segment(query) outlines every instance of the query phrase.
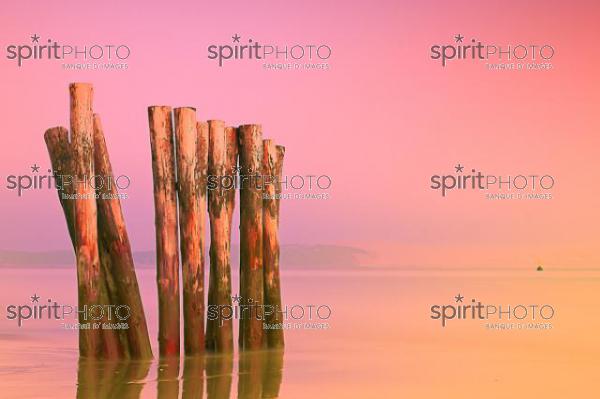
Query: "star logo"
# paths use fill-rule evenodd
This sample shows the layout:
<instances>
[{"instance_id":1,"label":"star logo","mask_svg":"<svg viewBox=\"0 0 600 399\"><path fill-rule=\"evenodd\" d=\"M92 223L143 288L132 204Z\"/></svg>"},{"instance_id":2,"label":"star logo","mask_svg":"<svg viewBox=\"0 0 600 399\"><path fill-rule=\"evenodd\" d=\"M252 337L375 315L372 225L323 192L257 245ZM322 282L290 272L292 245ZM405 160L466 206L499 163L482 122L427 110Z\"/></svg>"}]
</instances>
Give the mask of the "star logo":
<instances>
[{"instance_id":1,"label":"star logo","mask_svg":"<svg viewBox=\"0 0 600 399\"><path fill-rule=\"evenodd\" d=\"M455 168L457 173L462 173L464 168L464 166L463 166L459 163Z\"/></svg>"},{"instance_id":2,"label":"star logo","mask_svg":"<svg viewBox=\"0 0 600 399\"><path fill-rule=\"evenodd\" d=\"M40 168L37 164L33 164L35 165L31 166L32 173L37 173L39 172L39 168Z\"/></svg>"},{"instance_id":3,"label":"star logo","mask_svg":"<svg viewBox=\"0 0 600 399\"><path fill-rule=\"evenodd\" d=\"M32 43L38 43L40 38L41 37L36 34L35 33L32 37L31 35Z\"/></svg>"},{"instance_id":4,"label":"star logo","mask_svg":"<svg viewBox=\"0 0 600 399\"><path fill-rule=\"evenodd\" d=\"M237 42L239 43L241 37L236 33L233 37L232 35L233 42Z\"/></svg>"},{"instance_id":5,"label":"star logo","mask_svg":"<svg viewBox=\"0 0 600 399\"><path fill-rule=\"evenodd\" d=\"M460 34L459 34L455 36L454 37L456 42L458 43L462 43L464 38L465 37Z\"/></svg>"},{"instance_id":6,"label":"star logo","mask_svg":"<svg viewBox=\"0 0 600 399\"><path fill-rule=\"evenodd\" d=\"M240 300L243 298L237 294L233 296L232 297L233 302L241 303L240 302Z\"/></svg>"},{"instance_id":7,"label":"star logo","mask_svg":"<svg viewBox=\"0 0 600 399\"><path fill-rule=\"evenodd\" d=\"M455 299L456 301L454 302L463 302L464 296L461 296L460 292L456 297L455 295Z\"/></svg>"},{"instance_id":8,"label":"star logo","mask_svg":"<svg viewBox=\"0 0 600 399\"><path fill-rule=\"evenodd\" d=\"M39 302L40 297L38 296L36 296L38 295L34 293L33 297L32 295L31 297L31 301L32 303L35 302L37 302L35 303Z\"/></svg>"}]
</instances>

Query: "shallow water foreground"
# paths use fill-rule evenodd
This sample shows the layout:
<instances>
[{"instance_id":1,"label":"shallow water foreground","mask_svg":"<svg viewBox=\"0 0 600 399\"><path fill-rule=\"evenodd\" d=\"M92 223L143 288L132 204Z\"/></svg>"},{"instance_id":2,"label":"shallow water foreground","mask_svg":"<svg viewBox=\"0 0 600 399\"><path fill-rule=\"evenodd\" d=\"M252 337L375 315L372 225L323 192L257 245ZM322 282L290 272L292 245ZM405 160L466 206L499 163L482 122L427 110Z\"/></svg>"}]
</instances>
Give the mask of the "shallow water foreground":
<instances>
[{"instance_id":1,"label":"shallow water foreground","mask_svg":"<svg viewBox=\"0 0 600 399\"><path fill-rule=\"evenodd\" d=\"M139 361L121 362L109 362L80 359L78 363L76 398L119 398L128 399L139 398L145 386L148 382L151 367L156 367L156 377L152 379L156 387L156 396L163 399L180 398L202 398L206 394L206 398L229 398L234 391L238 398L278 398L282 381L283 359L283 351L266 351L242 354L238 359L237 376L237 386L233 386L234 356L220 356L212 355L196 357L165 359L158 362L143 362Z\"/></svg>"},{"instance_id":2,"label":"shallow water foreground","mask_svg":"<svg viewBox=\"0 0 600 399\"><path fill-rule=\"evenodd\" d=\"M594 397L600 364L600 345L597 338L600 327L600 272L596 270L481 270L456 268L433 270L317 270L289 271L283 274L283 299L285 304L327 304L333 310L326 329L302 328L286 331L286 352L259 352L227 357L215 356L145 362L95 362L78 359L76 332L63 329L56 321L28 320L20 327L6 317L6 305L27 303L32 294L66 303L77 302L73 270L27 269L3 269L0 296L0 398L261 398L451 398L537 398ZM443 327L440 319L432 319L431 306L469 305L473 300L489 305L515 308L520 305L550 305L556 312L550 320L521 321L504 315L501 323L469 318L450 318ZM156 295L153 270L138 271L152 337L156 337ZM490 328L502 324L511 328ZM529 328L541 325L551 328Z\"/></svg>"}]
</instances>

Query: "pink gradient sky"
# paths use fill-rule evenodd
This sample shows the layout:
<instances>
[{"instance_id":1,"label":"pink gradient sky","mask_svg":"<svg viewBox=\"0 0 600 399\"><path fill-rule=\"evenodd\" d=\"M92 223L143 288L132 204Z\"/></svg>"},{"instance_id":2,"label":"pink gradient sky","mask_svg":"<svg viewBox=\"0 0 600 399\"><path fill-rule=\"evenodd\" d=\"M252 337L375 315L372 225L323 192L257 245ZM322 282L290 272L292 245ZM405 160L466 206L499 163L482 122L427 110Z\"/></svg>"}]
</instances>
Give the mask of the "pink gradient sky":
<instances>
[{"instance_id":1,"label":"pink gradient sky","mask_svg":"<svg viewBox=\"0 0 600 399\"><path fill-rule=\"evenodd\" d=\"M48 126L68 124L68 82L89 81L95 85L95 111L101 115L115 172L132 176L132 186L123 205L134 249L154 248L152 179L146 109L148 105L196 106L200 119L223 119L233 124L262 122L264 134L287 146L285 174L330 174L334 180L330 201L286 201L282 206L282 243L351 243L359 245L385 242L393 247L437 245L535 247L541 257L548 256L547 248L562 246L569 255L576 246L582 259L589 260L599 243L598 116L600 88L598 74L599 6L593 2L451 2L423 1L418 4L396 1L302 2L146 2L138 4L116 1L93 3L62 1L47 3L13 2L3 5L0 21L2 42L0 107L4 131L0 148L0 169L2 176L0 249L68 249L70 245L55 191L28 192L21 198L4 188L6 175L27 173L32 163L50 167L42 134ZM446 69L428 58L431 44L448 43L458 33L490 43L551 43L556 50L552 72L492 72L475 63L450 64ZM474 193L453 193L444 199L428 188L431 174L449 173L457 162L491 174L546 173L556 176L554 199L546 202L491 202ZM268 43L325 43L332 46L331 70L323 72L265 71L257 64L243 62L219 68L205 56L207 45L229 43L234 33ZM20 69L5 57L6 45L27 43L33 33L65 43L125 43L132 49L127 72L63 71L57 62L30 62Z\"/></svg>"}]
</instances>

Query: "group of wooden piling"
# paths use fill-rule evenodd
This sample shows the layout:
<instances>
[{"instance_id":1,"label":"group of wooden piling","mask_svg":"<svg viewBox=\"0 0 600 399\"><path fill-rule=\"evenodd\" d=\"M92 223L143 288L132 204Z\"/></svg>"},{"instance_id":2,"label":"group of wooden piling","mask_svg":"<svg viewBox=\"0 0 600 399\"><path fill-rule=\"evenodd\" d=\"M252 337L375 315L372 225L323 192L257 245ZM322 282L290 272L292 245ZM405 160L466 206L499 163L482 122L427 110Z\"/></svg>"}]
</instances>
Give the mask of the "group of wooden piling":
<instances>
[{"instance_id":1,"label":"group of wooden piling","mask_svg":"<svg viewBox=\"0 0 600 399\"><path fill-rule=\"evenodd\" d=\"M157 278L159 301L159 349L161 356L179 356L179 264L181 263L183 291L184 345L186 355L193 355L207 351L228 353L233 351L233 323L230 317L207 318L205 335L204 277L206 221L207 209L210 223L210 263L208 297L208 307L232 307L231 268L231 231L235 199L235 187L218 186L208 189L207 176L217 177L216 181L236 181L238 172L248 182L240 187L240 310L239 348L243 350L257 350L267 348L281 348L284 344L282 329L264 329L263 323L281 323L281 299L279 279L279 246L278 235L280 182L285 147L275 145L271 140L263 140L261 125L226 126L221 120L197 121L195 108L188 107L171 109L167 106L153 106L148 108L153 169L157 256ZM271 311L264 312L266 305Z\"/></svg>"},{"instance_id":2,"label":"group of wooden piling","mask_svg":"<svg viewBox=\"0 0 600 399\"><path fill-rule=\"evenodd\" d=\"M263 141L261 125L228 126L220 120L197 121L195 108L188 107L150 106L148 110L154 188L159 326L158 337L160 357L168 357L180 355L180 269L182 282L184 349L186 355L197 355L206 351L228 353L233 351L233 324L231 318L208 318L206 323L204 272L208 213L210 225L210 236L208 306L232 306L231 269L231 233L236 187L208 188L208 176L227 177L233 182L238 176L263 183L242 185L240 189L240 308L246 310L240 319L239 346L242 351L284 347L283 329L263 329L263 323L281 323L281 299L279 275L279 204L284 148L267 139ZM70 134L64 126L47 129L45 138L55 176L70 176L73 183L59 187L58 192L76 257L79 309L96 305L126 305L130 308L129 328L122 330L98 328L80 329L79 344L81 356L97 358L151 358L152 354L147 325L135 272L134 262L115 184L95 187L88 183L91 176L113 177L113 173L99 116L93 113L93 89L90 84L74 83L70 85ZM80 324L89 322L80 311ZM265 305L272 311L263 313Z\"/></svg>"},{"instance_id":3,"label":"group of wooden piling","mask_svg":"<svg viewBox=\"0 0 600 399\"><path fill-rule=\"evenodd\" d=\"M99 116L93 113L93 87L89 84L75 83L70 85L70 132L64 127L49 128L45 133L45 139L55 176L65 176L59 180L65 184L57 191L63 211L76 257L78 295L79 323L85 327L79 330L79 351L82 356L97 358L151 358L152 354L145 315L137 281L131 249L115 184L110 184L106 181L95 180L94 176L112 176L112 169ZM108 305L125 305L129 307L128 329L91 328L90 316L101 312L92 312L92 306L103 305L101 324L115 324L115 317L110 315ZM77 195L77 200L69 197Z\"/></svg>"}]
</instances>

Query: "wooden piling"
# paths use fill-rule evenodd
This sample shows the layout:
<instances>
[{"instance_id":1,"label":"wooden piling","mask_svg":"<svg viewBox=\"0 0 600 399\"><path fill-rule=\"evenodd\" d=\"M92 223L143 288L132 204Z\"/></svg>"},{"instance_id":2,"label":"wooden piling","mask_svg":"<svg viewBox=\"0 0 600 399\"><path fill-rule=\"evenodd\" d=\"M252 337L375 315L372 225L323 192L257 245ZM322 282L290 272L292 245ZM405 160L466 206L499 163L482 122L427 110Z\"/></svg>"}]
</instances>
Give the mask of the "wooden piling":
<instances>
[{"instance_id":1,"label":"wooden piling","mask_svg":"<svg viewBox=\"0 0 600 399\"><path fill-rule=\"evenodd\" d=\"M282 171L285 148L281 146L276 146L272 140L266 139L263 143L263 174L265 178L263 204L263 250L264 272L265 318L265 322L271 325L284 323L281 311L282 302L281 298L279 265L280 247L278 235L280 200ZM282 348L284 344L284 328L271 328L266 330L267 347L272 348Z\"/></svg>"},{"instance_id":2,"label":"wooden piling","mask_svg":"<svg viewBox=\"0 0 600 399\"><path fill-rule=\"evenodd\" d=\"M104 290L106 293L106 303L113 305L112 315L110 323L117 323L121 320L116 319L115 312L116 306L120 306L119 285L112 272L112 262L107 243L99 239L98 244L99 256L101 268L101 273L104 280ZM114 329L113 331L118 340L120 354L116 356L120 359L127 359L131 358L129 346L128 330L124 329ZM100 218L100 212L98 212L98 217ZM98 219L98 224L100 227L100 221Z\"/></svg>"},{"instance_id":3,"label":"wooden piling","mask_svg":"<svg viewBox=\"0 0 600 399\"><path fill-rule=\"evenodd\" d=\"M180 238L183 290L184 340L185 355L195 355L204 352L204 301L202 251L200 239L200 218L198 188L199 190L197 159L198 153L195 108L174 108L177 170L177 187L178 193Z\"/></svg>"},{"instance_id":4,"label":"wooden piling","mask_svg":"<svg viewBox=\"0 0 600 399\"><path fill-rule=\"evenodd\" d=\"M209 132L208 123L204 122L197 122L196 126L197 142L197 153L196 172L198 187L198 203L199 225L200 232L199 235L199 240L201 252L202 274L202 282L204 282L204 268L206 256L206 243L207 221L208 206L207 197L208 154L209 148Z\"/></svg>"},{"instance_id":5,"label":"wooden piling","mask_svg":"<svg viewBox=\"0 0 600 399\"><path fill-rule=\"evenodd\" d=\"M211 120L208 124L208 175L217 179L215 187L208 183L208 206L210 222L210 268L208 302L208 312L206 346L208 350L218 352L233 352L233 330L231 318L221 317L232 306L231 293L231 267L230 263L231 231L232 216L235 203L235 189L222 187L220 182L233 181L237 161L238 145L236 128L226 128L223 121Z\"/></svg>"},{"instance_id":6,"label":"wooden piling","mask_svg":"<svg viewBox=\"0 0 600 399\"><path fill-rule=\"evenodd\" d=\"M78 275L79 309L86 307L89 311L95 305L107 305L106 281L102 277L98 246L97 213L95 191L92 185L94 173L94 150L92 105L93 89L91 84L81 83L74 83L69 86L70 92L70 119L72 139L74 182L74 193L78 196L74 203L74 230L75 234L77 271ZM79 337L80 356L113 358L122 356L119 341L114 329L80 329ZM79 313L79 323L87 323L91 321L86 319L84 313ZM95 321L107 322L106 315L100 319Z\"/></svg>"},{"instance_id":7,"label":"wooden piling","mask_svg":"<svg viewBox=\"0 0 600 399\"><path fill-rule=\"evenodd\" d=\"M239 335L239 345L241 350L257 350L263 348L264 342L262 307L264 303L263 264L262 250L263 252L262 193L262 167L263 149L261 125L244 125L239 128L240 187L240 293L242 300Z\"/></svg>"},{"instance_id":8,"label":"wooden piling","mask_svg":"<svg viewBox=\"0 0 600 399\"><path fill-rule=\"evenodd\" d=\"M208 156L209 139L208 124L205 122L196 122L196 147L197 151L195 172L196 176L197 190L196 200L198 205L198 214L199 232L198 243L200 250L200 263L201 265L199 279L202 291L201 313L200 318L201 318L203 335L202 348L203 352L206 347L205 314L206 316L205 295L205 276L206 254L207 216L208 211L207 192Z\"/></svg>"},{"instance_id":9,"label":"wooden piling","mask_svg":"<svg viewBox=\"0 0 600 399\"><path fill-rule=\"evenodd\" d=\"M173 134L171 108L167 106L150 106L148 110L152 156L154 190L156 238L157 278L159 313L159 330L158 335L160 356L179 356L180 348L180 334L179 265L176 191Z\"/></svg>"},{"instance_id":10,"label":"wooden piling","mask_svg":"<svg viewBox=\"0 0 600 399\"><path fill-rule=\"evenodd\" d=\"M63 194L67 196L73 194L73 184L63 185L65 179L69 179L73 176L72 153L70 146L68 132L66 128L58 126L49 129L45 132L44 137L50 158L54 177L57 185L57 194L62 208L73 247L76 248L75 239L75 235L74 210L73 201L66 198Z\"/></svg>"},{"instance_id":11,"label":"wooden piling","mask_svg":"<svg viewBox=\"0 0 600 399\"><path fill-rule=\"evenodd\" d=\"M124 305L129 308L130 316L127 320L128 329L123 331L126 337L129 356L135 359L145 359L153 357L148 332L147 324L136 275L133 257L119 198L117 187L106 145L100 117L94 113L94 149L95 171L97 176L101 176L103 182L96 191L99 196L97 202L99 243L102 261L108 265L104 271L107 281L111 280L115 292L111 297L111 305ZM109 294L111 290L111 284L109 284Z\"/></svg>"}]
</instances>

